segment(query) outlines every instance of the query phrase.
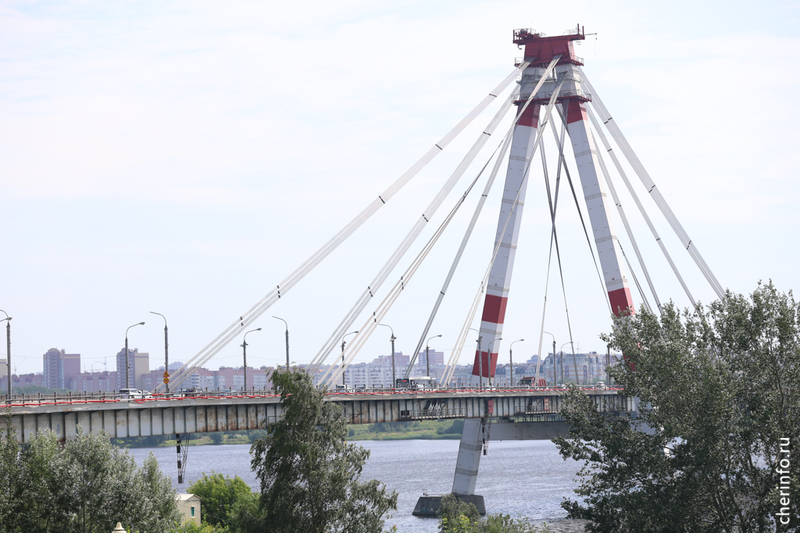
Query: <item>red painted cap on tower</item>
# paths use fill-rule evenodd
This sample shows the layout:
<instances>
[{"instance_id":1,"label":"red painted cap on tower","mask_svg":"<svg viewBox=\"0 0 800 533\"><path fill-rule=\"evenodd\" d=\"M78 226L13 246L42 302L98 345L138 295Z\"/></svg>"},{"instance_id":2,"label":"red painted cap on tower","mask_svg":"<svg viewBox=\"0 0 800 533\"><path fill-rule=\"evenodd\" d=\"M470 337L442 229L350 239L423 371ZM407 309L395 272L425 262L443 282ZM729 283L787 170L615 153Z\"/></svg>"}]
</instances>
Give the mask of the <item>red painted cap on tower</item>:
<instances>
[{"instance_id":1,"label":"red painted cap on tower","mask_svg":"<svg viewBox=\"0 0 800 533\"><path fill-rule=\"evenodd\" d=\"M558 64L565 64L569 63L583 65L583 59L575 55L572 41L579 40L585 40L585 32L579 25L577 28L559 36L548 37L532 28L515 29L513 42L519 46L525 46L525 60L532 60L532 66L547 66L555 55L562 54Z\"/></svg>"}]
</instances>

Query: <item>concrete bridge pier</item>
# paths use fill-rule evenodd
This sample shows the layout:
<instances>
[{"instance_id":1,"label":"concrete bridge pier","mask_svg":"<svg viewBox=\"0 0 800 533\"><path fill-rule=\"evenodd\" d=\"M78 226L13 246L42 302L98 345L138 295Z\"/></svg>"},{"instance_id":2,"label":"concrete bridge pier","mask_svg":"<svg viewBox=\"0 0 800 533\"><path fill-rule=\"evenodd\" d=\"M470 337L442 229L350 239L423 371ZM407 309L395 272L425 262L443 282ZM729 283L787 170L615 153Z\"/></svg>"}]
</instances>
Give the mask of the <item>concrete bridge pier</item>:
<instances>
[{"instance_id":1,"label":"concrete bridge pier","mask_svg":"<svg viewBox=\"0 0 800 533\"><path fill-rule=\"evenodd\" d=\"M475 494L475 490L481 455L486 453L486 445L489 439L487 423L485 418L470 418L465 420L456 465L452 493L461 500L475 505L481 515L486 514L483 496Z\"/></svg>"},{"instance_id":2,"label":"concrete bridge pier","mask_svg":"<svg viewBox=\"0 0 800 533\"><path fill-rule=\"evenodd\" d=\"M486 515L485 505L483 496L474 494L481 456L485 451L485 446L489 439L487 424L485 418L467 418L464 422L457 459L452 492L461 501L474 504L481 515ZM442 496L421 496L418 501L412 514L415 516L436 517L441 506Z\"/></svg>"}]
</instances>

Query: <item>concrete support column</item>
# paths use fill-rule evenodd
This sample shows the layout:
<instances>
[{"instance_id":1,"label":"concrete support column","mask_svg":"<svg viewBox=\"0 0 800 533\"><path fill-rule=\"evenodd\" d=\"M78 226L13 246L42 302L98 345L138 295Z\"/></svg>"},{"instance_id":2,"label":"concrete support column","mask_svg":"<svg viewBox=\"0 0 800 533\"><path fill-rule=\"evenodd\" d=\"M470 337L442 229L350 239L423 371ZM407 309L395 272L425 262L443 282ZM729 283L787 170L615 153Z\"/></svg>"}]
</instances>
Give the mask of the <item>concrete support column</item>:
<instances>
[{"instance_id":1,"label":"concrete support column","mask_svg":"<svg viewBox=\"0 0 800 533\"><path fill-rule=\"evenodd\" d=\"M480 418L466 418L464 424L458 454L455 472L452 493L458 495L470 495L474 494L482 450L486 438L485 433L485 421Z\"/></svg>"}]
</instances>

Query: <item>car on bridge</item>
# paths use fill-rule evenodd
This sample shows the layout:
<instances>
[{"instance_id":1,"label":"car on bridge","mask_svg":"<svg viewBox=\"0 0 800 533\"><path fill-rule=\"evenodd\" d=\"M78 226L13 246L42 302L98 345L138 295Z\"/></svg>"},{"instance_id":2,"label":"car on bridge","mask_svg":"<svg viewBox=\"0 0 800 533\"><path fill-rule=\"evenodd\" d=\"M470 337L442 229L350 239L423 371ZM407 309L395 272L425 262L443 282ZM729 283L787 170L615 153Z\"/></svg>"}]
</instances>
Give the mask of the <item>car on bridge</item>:
<instances>
[{"instance_id":1,"label":"car on bridge","mask_svg":"<svg viewBox=\"0 0 800 533\"><path fill-rule=\"evenodd\" d=\"M123 388L118 391L118 397L121 399L139 399L152 398L152 395L148 392L141 390L133 388Z\"/></svg>"}]
</instances>

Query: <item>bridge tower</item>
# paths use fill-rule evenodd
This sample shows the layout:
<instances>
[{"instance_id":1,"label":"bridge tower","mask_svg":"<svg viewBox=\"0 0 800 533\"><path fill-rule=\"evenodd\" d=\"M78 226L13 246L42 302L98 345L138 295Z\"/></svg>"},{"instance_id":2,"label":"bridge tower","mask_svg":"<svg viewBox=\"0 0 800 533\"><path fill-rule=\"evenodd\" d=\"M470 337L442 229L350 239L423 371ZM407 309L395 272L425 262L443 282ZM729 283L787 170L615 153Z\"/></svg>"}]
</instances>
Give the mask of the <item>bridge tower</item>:
<instances>
[{"instance_id":1,"label":"bridge tower","mask_svg":"<svg viewBox=\"0 0 800 533\"><path fill-rule=\"evenodd\" d=\"M580 27L564 35L548 37L531 29L514 30L513 42L524 49L525 60L531 62L520 78L520 99L516 104L523 112L515 124L494 248L498 250L490 275L483 307L479 348L476 352L472 375L487 378L494 378L500 345L527 185L536 136L539 132L539 113L542 105L547 103L558 83L563 82L557 100L566 119L568 133L571 140L592 230L612 310L616 315L634 308L631 293L622 268L622 254L608 212L611 205L604 185L598 178L599 162L594 141L589 132L589 123L585 105L592 97L583 89L581 75L577 67L583 64L582 59L575 55L573 41L585 39L585 32ZM544 83L525 109L524 106L548 65L556 56L560 56L552 75Z\"/></svg>"}]
</instances>

